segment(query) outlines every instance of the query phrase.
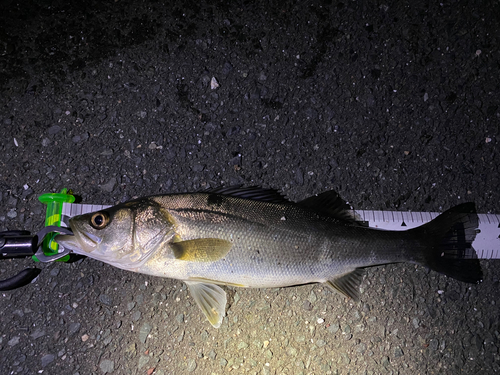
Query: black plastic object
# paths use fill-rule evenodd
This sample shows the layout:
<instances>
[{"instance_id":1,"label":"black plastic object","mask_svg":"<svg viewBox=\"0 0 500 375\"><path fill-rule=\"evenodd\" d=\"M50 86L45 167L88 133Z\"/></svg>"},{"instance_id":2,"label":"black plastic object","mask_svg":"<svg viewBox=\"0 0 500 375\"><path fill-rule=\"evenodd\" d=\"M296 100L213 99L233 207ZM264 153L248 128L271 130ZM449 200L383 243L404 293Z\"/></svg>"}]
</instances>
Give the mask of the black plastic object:
<instances>
[{"instance_id":1,"label":"black plastic object","mask_svg":"<svg viewBox=\"0 0 500 375\"><path fill-rule=\"evenodd\" d=\"M8 231L0 232L0 259L31 256L33 255L36 249L36 243L34 243L34 236L31 236L28 231L17 231ZM29 284L41 271L36 268L27 268L14 276L4 280L0 280L0 291L5 291L15 289Z\"/></svg>"},{"instance_id":2,"label":"black plastic object","mask_svg":"<svg viewBox=\"0 0 500 375\"><path fill-rule=\"evenodd\" d=\"M36 268L27 268L20 272L16 275L10 278L0 281L0 291L6 291L15 289L26 285L30 283L34 279L38 276L41 270Z\"/></svg>"}]
</instances>

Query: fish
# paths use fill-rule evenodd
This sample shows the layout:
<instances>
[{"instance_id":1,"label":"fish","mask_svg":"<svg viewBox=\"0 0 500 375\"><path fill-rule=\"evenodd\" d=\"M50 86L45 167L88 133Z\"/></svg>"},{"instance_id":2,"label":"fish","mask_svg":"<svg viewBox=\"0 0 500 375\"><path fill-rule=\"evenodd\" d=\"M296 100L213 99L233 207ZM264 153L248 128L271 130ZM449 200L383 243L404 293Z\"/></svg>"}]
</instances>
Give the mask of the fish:
<instances>
[{"instance_id":1,"label":"fish","mask_svg":"<svg viewBox=\"0 0 500 375\"><path fill-rule=\"evenodd\" d=\"M482 270L476 253L472 246L478 228L478 219L474 202L463 203L448 210L422 226L404 231L381 230L367 227L347 203L334 191L327 191L294 203L274 189L235 186L217 188L195 193L156 195L136 199L95 212L72 217L68 223L74 235L58 235L55 240L66 249L128 271L181 280L186 284L192 296L212 326L219 329L225 315L227 299L223 286L254 288L274 288L319 283L354 300L359 300L359 291L364 269L373 266L404 262L415 263L466 283L478 283L482 281Z\"/></svg>"}]
</instances>

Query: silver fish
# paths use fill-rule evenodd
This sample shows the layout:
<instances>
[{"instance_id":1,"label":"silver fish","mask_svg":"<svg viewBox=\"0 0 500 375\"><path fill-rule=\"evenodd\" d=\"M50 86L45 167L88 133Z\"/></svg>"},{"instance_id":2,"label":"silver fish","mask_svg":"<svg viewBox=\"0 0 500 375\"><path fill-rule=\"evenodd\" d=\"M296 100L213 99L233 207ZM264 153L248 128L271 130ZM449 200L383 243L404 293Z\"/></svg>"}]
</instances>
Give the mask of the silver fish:
<instances>
[{"instance_id":1,"label":"silver fish","mask_svg":"<svg viewBox=\"0 0 500 375\"><path fill-rule=\"evenodd\" d=\"M448 210L430 222L417 228L405 231L387 231L368 228L358 221L351 208L332 190L295 203L289 201L275 191L269 189L232 187L215 189L199 193L150 196L134 200L97 212L74 217L69 222L74 235L58 236L55 241L73 251L126 270L182 280L188 285L191 294L213 327L219 327L225 314L226 294L218 285L262 288L290 286L311 283L321 283L351 298L358 299L363 267L401 262L420 264L464 282L477 283L482 280L482 271L476 254L471 245L476 235L478 220L474 203L465 203Z\"/></svg>"}]
</instances>

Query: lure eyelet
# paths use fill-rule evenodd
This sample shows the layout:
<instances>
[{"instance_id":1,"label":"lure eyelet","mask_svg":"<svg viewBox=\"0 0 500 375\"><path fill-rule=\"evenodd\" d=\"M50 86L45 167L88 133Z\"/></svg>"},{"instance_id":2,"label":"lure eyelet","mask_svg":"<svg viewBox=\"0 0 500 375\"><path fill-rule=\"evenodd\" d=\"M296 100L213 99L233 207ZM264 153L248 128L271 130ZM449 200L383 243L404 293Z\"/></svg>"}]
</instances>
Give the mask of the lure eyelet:
<instances>
[{"instance_id":1,"label":"lure eyelet","mask_svg":"<svg viewBox=\"0 0 500 375\"><path fill-rule=\"evenodd\" d=\"M102 211L93 214L90 219L90 225L95 229L99 230L104 228L108 225L109 221L109 216L106 212Z\"/></svg>"}]
</instances>

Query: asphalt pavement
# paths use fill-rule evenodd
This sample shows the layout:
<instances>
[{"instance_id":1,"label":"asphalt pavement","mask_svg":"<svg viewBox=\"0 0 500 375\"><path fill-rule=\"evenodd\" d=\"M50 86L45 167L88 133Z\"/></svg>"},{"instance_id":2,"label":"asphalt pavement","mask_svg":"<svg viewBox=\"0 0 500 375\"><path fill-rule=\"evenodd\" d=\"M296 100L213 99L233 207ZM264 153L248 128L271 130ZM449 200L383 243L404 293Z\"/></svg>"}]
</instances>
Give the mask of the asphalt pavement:
<instances>
[{"instance_id":1,"label":"asphalt pavement","mask_svg":"<svg viewBox=\"0 0 500 375\"><path fill-rule=\"evenodd\" d=\"M0 19L0 229L23 229L35 232L43 226L45 211L37 196L70 188L85 203L114 204L145 195L200 191L206 188L239 184L277 189L294 201L332 188L359 210L441 211L464 202L475 201L479 213L500 213L500 51L500 4L496 1L214 1L27 1L2 1ZM3 374L320 374L491 374L500 372L499 260L481 260L485 280L479 285L464 284L416 265L400 264L367 269L359 302L354 302L318 284L279 289L228 289L227 315L219 330L211 327L181 282L123 271L88 258L69 263L38 264L42 274L30 285L0 294L0 367ZM0 261L0 280L35 264L28 258Z\"/></svg>"}]
</instances>

